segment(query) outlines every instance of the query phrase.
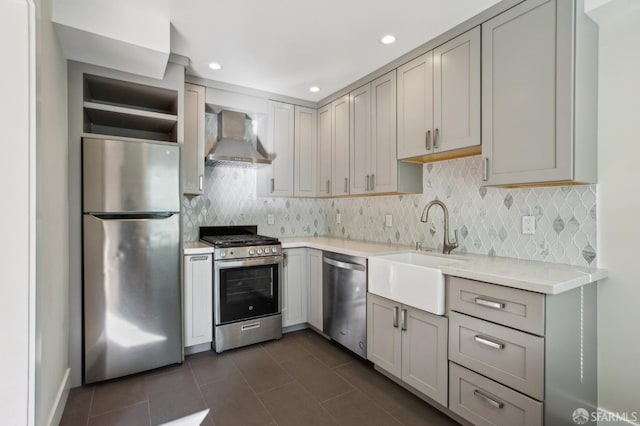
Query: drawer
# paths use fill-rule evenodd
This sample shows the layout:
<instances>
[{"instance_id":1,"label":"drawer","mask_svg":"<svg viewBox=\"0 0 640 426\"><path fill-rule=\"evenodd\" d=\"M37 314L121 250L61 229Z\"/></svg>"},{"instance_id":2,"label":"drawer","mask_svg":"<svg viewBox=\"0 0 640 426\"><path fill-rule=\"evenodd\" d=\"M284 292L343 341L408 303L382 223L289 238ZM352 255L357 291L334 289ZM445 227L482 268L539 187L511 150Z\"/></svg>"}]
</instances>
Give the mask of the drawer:
<instances>
[{"instance_id":1,"label":"drawer","mask_svg":"<svg viewBox=\"0 0 640 426\"><path fill-rule=\"evenodd\" d=\"M532 333L539 335L544 335L544 295L523 290L456 277L447 276L449 304L451 310L464 313Z\"/></svg>"},{"instance_id":2,"label":"drawer","mask_svg":"<svg viewBox=\"0 0 640 426\"><path fill-rule=\"evenodd\" d=\"M454 412L475 425L534 426L543 426L543 404L454 363L449 362L449 408Z\"/></svg>"},{"instance_id":3,"label":"drawer","mask_svg":"<svg viewBox=\"0 0 640 426\"><path fill-rule=\"evenodd\" d=\"M451 312L449 319L449 359L464 366L539 400L543 400L544 392L543 386L544 378L544 338L529 334L455 312Z\"/></svg>"}]
</instances>

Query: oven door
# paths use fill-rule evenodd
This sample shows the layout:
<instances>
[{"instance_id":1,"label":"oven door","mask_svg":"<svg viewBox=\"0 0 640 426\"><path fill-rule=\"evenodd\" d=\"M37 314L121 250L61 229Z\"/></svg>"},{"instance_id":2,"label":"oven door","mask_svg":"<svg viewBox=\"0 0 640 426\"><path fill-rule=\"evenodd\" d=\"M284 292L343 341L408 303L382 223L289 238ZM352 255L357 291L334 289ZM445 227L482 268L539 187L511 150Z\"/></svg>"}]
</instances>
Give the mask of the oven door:
<instances>
[{"instance_id":1,"label":"oven door","mask_svg":"<svg viewBox=\"0 0 640 426\"><path fill-rule=\"evenodd\" d=\"M236 321L280 313L280 271L283 255L251 259L233 260L218 260L214 262L215 316L215 324L219 325Z\"/></svg>"}]
</instances>

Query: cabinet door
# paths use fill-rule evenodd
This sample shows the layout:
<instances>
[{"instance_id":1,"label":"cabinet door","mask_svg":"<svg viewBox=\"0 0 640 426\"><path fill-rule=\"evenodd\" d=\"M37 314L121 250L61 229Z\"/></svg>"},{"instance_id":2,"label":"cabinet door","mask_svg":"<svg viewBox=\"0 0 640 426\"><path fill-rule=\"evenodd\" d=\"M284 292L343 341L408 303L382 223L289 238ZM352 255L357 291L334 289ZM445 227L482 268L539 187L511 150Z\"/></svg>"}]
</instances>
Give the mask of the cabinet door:
<instances>
[{"instance_id":1,"label":"cabinet door","mask_svg":"<svg viewBox=\"0 0 640 426\"><path fill-rule=\"evenodd\" d=\"M331 184L332 188L332 195L349 195L349 140L350 136L349 121L349 95L345 96L337 100L332 103L332 180Z\"/></svg>"},{"instance_id":2,"label":"cabinet door","mask_svg":"<svg viewBox=\"0 0 640 426\"><path fill-rule=\"evenodd\" d=\"M403 305L402 307L405 320L402 341L402 380L441 404L447 406L448 391L447 356L447 346L448 318L435 315Z\"/></svg>"},{"instance_id":3,"label":"cabinet door","mask_svg":"<svg viewBox=\"0 0 640 426\"><path fill-rule=\"evenodd\" d=\"M400 328L400 304L368 293L367 296L367 359L371 361L378 366L396 377L401 378L402 368L401 344L402 334Z\"/></svg>"},{"instance_id":4,"label":"cabinet door","mask_svg":"<svg viewBox=\"0 0 640 426\"><path fill-rule=\"evenodd\" d=\"M212 274L212 256L210 255L192 255L184 257L184 343L185 347L211 342L212 340L213 298L212 289L213 285Z\"/></svg>"},{"instance_id":5,"label":"cabinet door","mask_svg":"<svg viewBox=\"0 0 640 426\"><path fill-rule=\"evenodd\" d=\"M433 147L436 152L446 151L480 145L480 27L476 27L435 49L433 53L434 69L434 122Z\"/></svg>"},{"instance_id":6,"label":"cabinet door","mask_svg":"<svg viewBox=\"0 0 640 426\"><path fill-rule=\"evenodd\" d=\"M564 78L571 70L564 57L572 54L557 46L558 32L566 29L559 24L572 21L556 14L556 0L533 0L522 3L490 20L482 25L482 112L482 151L485 162L485 177L490 185L529 183L567 180L572 178L571 144L571 114L557 104L557 96L570 99L571 79ZM564 13L565 7L559 7L558 12Z\"/></svg>"},{"instance_id":7,"label":"cabinet door","mask_svg":"<svg viewBox=\"0 0 640 426\"><path fill-rule=\"evenodd\" d=\"M318 136L317 141L318 147L317 151L318 155L317 166L317 196L327 196L331 195L331 182L332 178L331 174L332 160L332 113L331 104L324 106L318 110Z\"/></svg>"},{"instance_id":8,"label":"cabinet door","mask_svg":"<svg viewBox=\"0 0 640 426\"><path fill-rule=\"evenodd\" d=\"M268 195L277 196L293 196L294 168L294 105L273 101L269 101L270 106L269 110L270 116L270 153L275 155L271 168L270 186Z\"/></svg>"},{"instance_id":9,"label":"cabinet door","mask_svg":"<svg viewBox=\"0 0 640 426\"><path fill-rule=\"evenodd\" d=\"M322 304L323 300L323 279L322 275L323 269L323 255L321 250L311 249L307 249L307 281L309 286L308 297L308 321L310 325L321 331L323 330L323 308Z\"/></svg>"},{"instance_id":10,"label":"cabinet door","mask_svg":"<svg viewBox=\"0 0 640 426\"><path fill-rule=\"evenodd\" d=\"M182 154L183 190L184 194L199 195L203 194L204 190L205 126L204 122L205 118L205 88L201 86L186 84L184 96L184 140Z\"/></svg>"},{"instance_id":11,"label":"cabinet door","mask_svg":"<svg viewBox=\"0 0 640 426\"><path fill-rule=\"evenodd\" d=\"M396 72L395 70L371 82L371 164L370 191L380 193L397 191L396 127Z\"/></svg>"},{"instance_id":12,"label":"cabinet door","mask_svg":"<svg viewBox=\"0 0 640 426\"><path fill-rule=\"evenodd\" d=\"M283 283L282 306L283 327L295 325L307 322L307 286L306 257L306 249L291 249L283 251L285 258L283 268Z\"/></svg>"},{"instance_id":13,"label":"cabinet door","mask_svg":"<svg viewBox=\"0 0 640 426\"><path fill-rule=\"evenodd\" d=\"M433 108L433 51L427 53L411 61L397 69L397 85L398 89L397 98L398 121L397 126L398 142L397 157L401 159L424 155L432 152Z\"/></svg>"},{"instance_id":14,"label":"cabinet door","mask_svg":"<svg viewBox=\"0 0 640 426\"><path fill-rule=\"evenodd\" d=\"M294 172L294 196L301 196L312 197L316 195L317 141L317 113L315 109L308 108L299 106L295 106L295 147L294 151L295 155Z\"/></svg>"},{"instance_id":15,"label":"cabinet door","mask_svg":"<svg viewBox=\"0 0 640 426\"><path fill-rule=\"evenodd\" d=\"M371 85L367 84L350 93L350 194L362 194L370 191L371 163Z\"/></svg>"}]
</instances>

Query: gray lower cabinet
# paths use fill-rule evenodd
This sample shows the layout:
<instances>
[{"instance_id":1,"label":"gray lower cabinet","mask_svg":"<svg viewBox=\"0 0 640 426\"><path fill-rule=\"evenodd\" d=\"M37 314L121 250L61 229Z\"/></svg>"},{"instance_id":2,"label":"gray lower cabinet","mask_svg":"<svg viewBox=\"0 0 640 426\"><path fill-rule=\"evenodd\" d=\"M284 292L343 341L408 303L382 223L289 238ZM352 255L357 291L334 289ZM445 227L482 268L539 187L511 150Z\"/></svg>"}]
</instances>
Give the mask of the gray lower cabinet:
<instances>
[{"instance_id":1,"label":"gray lower cabinet","mask_svg":"<svg viewBox=\"0 0 640 426\"><path fill-rule=\"evenodd\" d=\"M323 331L323 251L309 248L307 251L307 281L309 286L308 291L308 323L319 331Z\"/></svg>"},{"instance_id":2,"label":"gray lower cabinet","mask_svg":"<svg viewBox=\"0 0 640 426\"><path fill-rule=\"evenodd\" d=\"M448 390L447 373L447 317L438 316L368 293L367 298L367 358L380 368L397 377L420 392L444 406L447 405Z\"/></svg>"},{"instance_id":3,"label":"gray lower cabinet","mask_svg":"<svg viewBox=\"0 0 640 426\"><path fill-rule=\"evenodd\" d=\"M447 276L447 292L449 323L449 409L476 425L573 425L573 412L579 407L591 412L597 409L597 329L596 306L597 290L594 283L556 295L546 295L463 278Z\"/></svg>"},{"instance_id":4,"label":"gray lower cabinet","mask_svg":"<svg viewBox=\"0 0 640 426\"><path fill-rule=\"evenodd\" d=\"M597 97L597 25L584 14L584 2L580 0L527 0L482 24L482 154L485 162L484 179L488 185L510 185L561 182L596 183Z\"/></svg>"},{"instance_id":5,"label":"gray lower cabinet","mask_svg":"<svg viewBox=\"0 0 640 426\"><path fill-rule=\"evenodd\" d=\"M307 296L308 292L307 267L307 248L297 248L295 249L288 249L283 251L284 259L284 263L282 269L282 292L281 296L282 306L282 326L286 327L306 323L307 321L307 309L308 305Z\"/></svg>"}]
</instances>

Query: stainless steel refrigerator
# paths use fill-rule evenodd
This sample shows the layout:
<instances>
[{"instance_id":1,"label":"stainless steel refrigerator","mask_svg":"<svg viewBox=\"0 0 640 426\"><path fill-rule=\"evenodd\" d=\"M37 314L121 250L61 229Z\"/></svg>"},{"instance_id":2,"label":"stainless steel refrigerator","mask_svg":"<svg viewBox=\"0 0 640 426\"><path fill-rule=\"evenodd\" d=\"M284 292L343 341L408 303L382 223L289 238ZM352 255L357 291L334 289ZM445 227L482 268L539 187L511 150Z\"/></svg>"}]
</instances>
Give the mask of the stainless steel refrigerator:
<instances>
[{"instance_id":1,"label":"stainless steel refrigerator","mask_svg":"<svg viewBox=\"0 0 640 426\"><path fill-rule=\"evenodd\" d=\"M143 142L84 138L82 142L83 174L83 276L84 382L91 383L147 370L182 361L180 266L180 150L176 144L157 142Z\"/></svg>"}]
</instances>

